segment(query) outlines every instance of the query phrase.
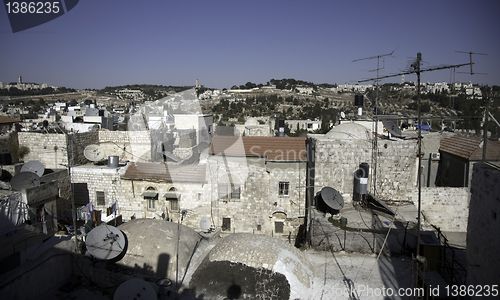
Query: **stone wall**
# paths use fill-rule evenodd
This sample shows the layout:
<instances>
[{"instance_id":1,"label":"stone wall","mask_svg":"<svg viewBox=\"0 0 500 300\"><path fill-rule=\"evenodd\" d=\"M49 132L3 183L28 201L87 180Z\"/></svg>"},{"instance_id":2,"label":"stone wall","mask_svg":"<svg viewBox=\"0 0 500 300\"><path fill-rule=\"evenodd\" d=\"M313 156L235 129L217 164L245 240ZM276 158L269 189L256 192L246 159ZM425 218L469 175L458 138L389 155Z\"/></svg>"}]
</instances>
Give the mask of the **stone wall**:
<instances>
[{"instance_id":1,"label":"stone wall","mask_svg":"<svg viewBox=\"0 0 500 300\"><path fill-rule=\"evenodd\" d=\"M24 161L34 160L38 160L42 162L46 168L53 169L61 169L68 165L68 150L69 146L68 141L69 136L73 142L73 164L82 164L87 162L83 154L84 149L87 145L92 144L97 142L97 133L93 132L65 134L59 133L18 132L19 146L24 146L29 149L29 153L24 157Z\"/></svg>"},{"instance_id":2,"label":"stone wall","mask_svg":"<svg viewBox=\"0 0 500 300\"><path fill-rule=\"evenodd\" d=\"M100 130L98 140L101 145L107 150L106 153L111 153L120 157L120 160L141 161L151 161L152 155L152 144L151 133L148 131L114 131Z\"/></svg>"},{"instance_id":3,"label":"stone wall","mask_svg":"<svg viewBox=\"0 0 500 300\"><path fill-rule=\"evenodd\" d=\"M110 169L104 166L89 165L72 168L72 183L86 183L90 200L103 213L117 200L119 212L125 220L130 220L133 216L137 218L164 218L174 221L178 220L180 210L187 210L182 224L201 231L200 223L203 219L216 228L221 228L224 218L231 218L231 229L227 232L247 232L259 234L274 235L294 239L305 214L305 176L306 162L292 163L267 162L263 159L230 158L214 157L209 159L207 166L206 183L174 182L176 183L122 179L120 175L125 169ZM240 198L218 197L223 193L218 189L229 182L240 187ZM149 188L159 195L154 208L148 207L148 201L143 194ZM177 193L179 197L179 210L171 210L171 203L165 199L167 193ZM279 182L289 182L289 196L279 196ZM97 190L105 193L105 205L97 206L96 199ZM275 222L283 222L283 233L275 233ZM231 181L228 181L228 173L230 169Z\"/></svg>"},{"instance_id":4,"label":"stone wall","mask_svg":"<svg viewBox=\"0 0 500 300\"><path fill-rule=\"evenodd\" d=\"M210 167L211 189L213 205L215 209L216 226L221 228L223 218L231 218L231 232L245 232L278 236L294 239L297 234L298 227L302 224L305 213L305 176L306 162L272 162L257 158L244 158L211 156L209 161ZM241 188L240 199L219 199L221 184L228 184L230 181ZM279 182L289 182L289 196L279 196ZM276 233L275 222L283 222L283 233ZM228 174L232 178L229 182Z\"/></svg>"},{"instance_id":5,"label":"stone wall","mask_svg":"<svg viewBox=\"0 0 500 300\"><path fill-rule=\"evenodd\" d=\"M106 209L116 202L118 207L118 213L121 214L124 220L129 220L133 217L138 218L152 218L161 219L163 215L166 219L177 221L179 216L179 210L173 211L170 203L166 199L165 195L168 193L178 193L179 197L179 209L187 209L187 214L183 223L195 229L200 229L200 218L204 216L210 216L210 202L207 202L208 190L207 192L208 185L200 183L174 183L134 180L123 179L119 176L124 172L124 168L112 169L105 166L86 165L72 168L71 172L72 176L71 179L73 183L81 183L87 185L89 196L89 200L95 207L95 209L102 211L102 216L106 216ZM155 202L154 208L148 208L148 200L144 198L143 193L149 188L153 188L156 193L158 193L158 198ZM105 205L97 205L96 192L104 192L105 200ZM173 187L175 191L171 190Z\"/></svg>"},{"instance_id":6,"label":"stone wall","mask_svg":"<svg viewBox=\"0 0 500 300\"><path fill-rule=\"evenodd\" d=\"M471 185L471 196L468 223L467 238L467 284L476 285L497 284L500 277L500 236L499 232L500 226L500 168L489 166L478 162L474 167Z\"/></svg>"},{"instance_id":7,"label":"stone wall","mask_svg":"<svg viewBox=\"0 0 500 300\"><path fill-rule=\"evenodd\" d=\"M197 183L175 182L177 183L130 180L121 179L121 190L127 197L119 202L120 212L126 220L130 219L133 215L137 218L152 218L161 219L165 215L165 219L177 222L179 219L179 210L186 210L187 213L183 220L183 224L200 231L200 219L205 216L210 218L210 203L206 201L207 189L205 184ZM148 188L153 189L158 195L158 199L154 201L154 208L148 207L148 200L142 195ZM172 209L171 201L167 201L166 193L178 194L178 205L179 209Z\"/></svg>"},{"instance_id":8,"label":"stone wall","mask_svg":"<svg viewBox=\"0 0 500 300\"><path fill-rule=\"evenodd\" d=\"M9 131L0 135L0 155L5 155L10 154L11 162L12 163L17 163L19 159L18 155L19 153L19 147L18 136L17 132L13 131Z\"/></svg>"},{"instance_id":9,"label":"stone wall","mask_svg":"<svg viewBox=\"0 0 500 300\"><path fill-rule=\"evenodd\" d=\"M373 171L372 160L372 141L357 139L331 139L324 136L312 136L313 148L312 156L314 160L310 167L315 170L309 170L310 174L314 174L314 195L325 186L329 186L340 191L348 203L352 200L354 173L362 162L370 163L370 184L372 180ZM385 200L398 201L407 201L416 183L416 141L403 141L379 140L378 145L377 192L377 197ZM368 190L372 190L371 183Z\"/></svg>"},{"instance_id":10,"label":"stone wall","mask_svg":"<svg viewBox=\"0 0 500 300\"><path fill-rule=\"evenodd\" d=\"M126 196L122 191L119 171L121 169L109 168L105 166L85 165L71 168L71 183L79 183L86 184L88 191L88 197L90 202L94 204L95 210L102 210L102 216L106 216L106 208L111 206L116 200L119 204L123 202ZM97 205L96 194L98 192L104 192L105 198L105 205ZM80 198L80 195L75 194L75 198Z\"/></svg>"},{"instance_id":11,"label":"stone wall","mask_svg":"<svg viewBox=\"0 0 500 300\"><path fill-rule=\"evenodd\" d=\"M426 221L438 227L443 231L456 232L467 232L467 225L469 209L469 193L468 188L436 187L432 188L422 188L421 195L422 213ZM411 195L412 202L417 206L418 200L418 192L416 189Z\"/></svg>"},{"instance_id":12,"label":"stone wall","mask_svg":"<svg viewBox=\"0 0 500 300\"><path fill-rule=\"evenodd\" d=\"M24 157L24 161L34 160L38 160L42 162L46 168L54 169L58 169L68 165L67 139L66 134L28 132L18 132L19 147L24 146L29 149L29 153Z\"/></svg>"}]
</instances>

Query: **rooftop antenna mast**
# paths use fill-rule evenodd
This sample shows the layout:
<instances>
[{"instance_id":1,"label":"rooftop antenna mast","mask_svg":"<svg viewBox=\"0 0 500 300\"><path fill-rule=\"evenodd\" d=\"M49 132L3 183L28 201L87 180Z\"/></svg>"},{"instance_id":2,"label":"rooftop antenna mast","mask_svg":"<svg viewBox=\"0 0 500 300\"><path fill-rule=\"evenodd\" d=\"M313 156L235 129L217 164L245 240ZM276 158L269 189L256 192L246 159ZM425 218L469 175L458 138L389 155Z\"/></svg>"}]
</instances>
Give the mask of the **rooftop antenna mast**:
<instances>
[{"instance_id":1,"label":"rooftop antenna mast","mask_svg":"<svg viewBox=\"0 0 500 300\"><path fill-rule=\"evenodd\" d=\"M484 53L468 51L454 51L457 53L462 53L467 54L469 55L470 71L471 72L460 72L458 73L466 74L470 74L471 76L475 74L486 75L486 73L478 73L473 71L473 55L480 55L485 56L489 54Z\"/></svg>"},{"instance_id":2,"label":"rooftop antenna mast","mask_svg":"<svg viewBox=\"0 0 500 300\"><path fill-rule=\"evenodd\" d=\"M485 99L485 104L483 120L483 135L482 158L482 162L486 161L487 138L488 129L487 131L487 125L489 121L489 95L482 95ZM472 60L473 55L480 55L485 56L489 54L484 53L468 51L454 51L457 53L461 53L468 54L469 58L469 62L471 63L470 67L470 71L469 73L471 76L476 74L485 75L487 74L485 73L478 73L473 71ZM474 102L475 98L475 89L473 83L472 85L472 99ZM467 72L461 72L459 73L463 73L467 74Z\"/></svg>"},{"instance_id":3,"label":"rooftop antenna mast","mask_svg":"<svg viewBox=\"0 0 500 300\"><path fill-rule=\"evenodd\" d=\"M421 230L421 176L422 154L421 145L422 147L421 122L421 108L420 85L421 73L446 69L457 68L474 64L473 62L451 65L446 65L431 67L423 69L421 68L422 60L422 54L418 51L415 61L411 65L408 71L395 74L387 75L375 78L368 79L357 81L360 82L365 82L377 79L389 78L403 75L416 74L417 78L417 98L418 122L417 120L418 128L418 170L417 174L418 194L418 204L417 211L418 209L417 222L417 234L416 257L417 263L423 260L420 256ZM416 282L419 283L420 272L417 266Z\"/></svg>"},{"instance_id":4,"label":"rooftop antenna mast","mask_svg":"<svg viewBox=\"0 0 500 300\"><path fill-rule=\"evenodd\" d=\"M372 163L373 171L372 182L373 196L376 197L377 181L376 183L377 173L377 167L378 145L378 106L379 90L380 70L383 70L385 68L380 66L381 59L388 56L393 56L394 50L392 52L363 58L353 60L352 62L357 62L367 60L372 60L377 59L377 68L369 71L376 71L376 78L374 79L375 87L375 107L374 111L373 118L375 125L375 136L373 141L372 156Z\"/></svg>"}]
</instances>

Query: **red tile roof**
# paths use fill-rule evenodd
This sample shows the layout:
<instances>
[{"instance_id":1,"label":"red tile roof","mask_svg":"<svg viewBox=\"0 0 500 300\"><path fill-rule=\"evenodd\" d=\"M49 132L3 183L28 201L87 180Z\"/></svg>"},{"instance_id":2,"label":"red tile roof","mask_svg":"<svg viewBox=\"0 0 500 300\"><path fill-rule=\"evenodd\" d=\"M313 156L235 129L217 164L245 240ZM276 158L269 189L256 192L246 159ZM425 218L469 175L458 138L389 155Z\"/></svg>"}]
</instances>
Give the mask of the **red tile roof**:
<instances>
[{"instance_id":1,"label":"red tile roof","mask_svg":"<svg viewBox=\"0 0 500 300\"><path fill-rule=\"evenodd\" d=\"M481 144L482 140L480 138L455 135L455 136L444 138L441 141L439 150L448 153L452 154L465 159L473 161L482 159L483 147L482 149ZM492 141L488 140L486 148L486 160L493 161L500 161L500 142L496 141Z\"/></svg>"},{"instance_id":2,"label":"red tile roof","mask_svg":"<svg viewBox=\"0 0 500 300\"><path fill-rule=\"evenodd\" d=\"M20 119L9 116L0 115L0 124L9 124L16 123L20 122Z\"/></svg>"},{"instance_id":3,"label":"red tile roof","mask_svg":"<svg viewBox=\"0 0 500 300\"><path fill-rule=\"evenodd\" d=\"M276 137L254 136L245 137L225 136L214 136L210 148L210 155L218 155L252 157L261 157L268 160L281 161L307 161L306 138L302 137Z\"/></svg>"},{"instance_id":4,"label":"red tile roof","mask_svg":"<svg viewBox=\"0 0 500 300\"><path fill-rule=\"evenodd\" d=\"M129 163L125 172L121 177L124 179L149 181L162 182L169 182L173 183L177 182L204 183L206 182L206 169L204 165L188 165L184 166L159 163L144 163L137 162L133 163Z\"/></svg>"}]
</instances>

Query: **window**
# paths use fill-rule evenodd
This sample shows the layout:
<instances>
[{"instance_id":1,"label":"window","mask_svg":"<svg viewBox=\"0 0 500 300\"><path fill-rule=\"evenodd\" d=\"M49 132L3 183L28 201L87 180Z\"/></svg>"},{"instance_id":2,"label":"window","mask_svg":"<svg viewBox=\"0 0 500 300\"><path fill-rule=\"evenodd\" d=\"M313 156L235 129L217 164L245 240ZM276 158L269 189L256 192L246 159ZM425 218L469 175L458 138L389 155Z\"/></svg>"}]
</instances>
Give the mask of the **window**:
<instances>
[{"instance_id":1,"label":"window","mask_svg":"<svg viewBox=\"0 0 500 300\"><path fill-rule=\"evenodd\" d=\"M231 229L231 219L229 218L223 218L222 221L222 231L230 231Z\"/></svg>"},{"instance_id":2,"label":"window","mask_svg":"<svg viewBox=\"0 0 500 300\"><path fill-rule=\"evenodd\" d=\"M282 222L275 222L275 233L283 233L284 227L284 223Z\"/></svg>"},{"instance_id":3,"label":"window","mask_svg":"<svg viewBox=\"0 0 500 300\"><path fill-rule=\"evenodd\" d=\"M154 210L156 207L156 202L158 199L158 193L154 187L148 187L143 194L144 200L147 200L147 206L149 210Z\"/></svg>"},{"instance_id":4,"label":"window","mask_svg":"<svg viewBox=\"0 0 500 300\"><path fill-rule=\"evenodd\" d=\"M96 191L96 202L98 206L104 206L105 204L105 193L102 191Z\"/></svg>"},{"instance_id":5,"label":"window","mask_svg":"<svg viewBox=\"0 0 500 300\"><path fill-rule=\"evenodd\" d=\"M227 184L218 184L218 197L219 199L227 201L231 199L233 200L240 199L241 195L241 187L240 185L232 184L230 186Z\"/></svg>"},{"instance_id":6,"label":"window","mask_svg":"<svg viewBox=\"0 0 500 300\"><path fill-rule=\"evenodd\" d=\"M279 196L288 196L289 194L289 182L279 182Z\"/></svg>"},{"instance_id":7,"label":"window","mask_svg":"<svg viewBox=\"0 0 500 300\"><path fill-rule=\"evenodd\" d=\"M171 202L170 203L170 210L173 211L179 211L179 202L177 198L167 198L167 201Z\"/></svg>"},{"instance_id":8,"label":"window","mask_svg":"<svg viewBox=\"0 0 500 300\"><path fill-rule=\"evenodd\" d=\"M223 200L227 200L228 196L228 185L226 184L220 184L219 182L218 187L218 198Z\"/></svg>"},{"instance_id":9,"label":"window","mask_svg":"<svg viewBox=\"0 0 500 300\"><path fill-rule=\"evenodd\" d=\"M261 231L262 230L262 226L261 225L257 225L257 231Z\"/></svg>"},{"instance_id":10,"label":"window","mask_svg":"<svg viewBox=\"0 0 500 300\"><path fill-rule=\"evenodd\" d=\"M241 189L242 188L238 185L231 184L231 191L230 198L233 199L240 199Z\"/></svg>"},{"instance_id":11,"label":"window","mask_svg":"<svg viewBox=\"0 0 500 300\"><path fill-rule=\"evenodd\" d=\"M165 199L170 205L170 210L173 211L178 211L180 210L179 205L179 200L180 196L177 192L177 190L175 187L171 187L165 197L167 197Z\"/></svg>"},{"instance_id":12,"label":"window","mask_svg":"<svg viewBox=\"0 0 500 300\"><path fill-rule=\"evenodd\" d=\"M154 210L155 208L156 200L154 199L148 199L148 209Z\"/></svg>"}]
</instances>

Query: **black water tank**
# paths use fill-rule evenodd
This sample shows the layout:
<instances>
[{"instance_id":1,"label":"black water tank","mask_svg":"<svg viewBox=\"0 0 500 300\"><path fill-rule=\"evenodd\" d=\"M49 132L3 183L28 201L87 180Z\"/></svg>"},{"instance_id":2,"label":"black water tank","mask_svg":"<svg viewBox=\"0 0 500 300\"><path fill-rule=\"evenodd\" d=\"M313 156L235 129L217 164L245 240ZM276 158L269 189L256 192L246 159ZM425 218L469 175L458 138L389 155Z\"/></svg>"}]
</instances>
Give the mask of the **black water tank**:
<instances>
[{"instance_id":1,"label":"black water tank","mask_svg":"<svg viewBox=\"0 0 500 300\"><path fill-rule=\"evenodd\" d=\"M364 195L368 193L368 183L369 167L368 163L361 163L358 168L354 174L354 191L360 195Z\"/></svg>"},{"instance_id":2,"label":"black water tank","mask_svg":"<svg viewBox=\"0 0 500 300\"><path fill-rule=\"evenodd\" d=\"M354 105L357 107L363 107L364 103L364 96L359 94L356 94L354 100Z\"/></svg>"}]
</instances>

